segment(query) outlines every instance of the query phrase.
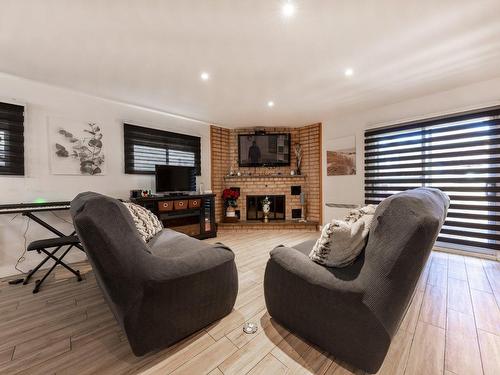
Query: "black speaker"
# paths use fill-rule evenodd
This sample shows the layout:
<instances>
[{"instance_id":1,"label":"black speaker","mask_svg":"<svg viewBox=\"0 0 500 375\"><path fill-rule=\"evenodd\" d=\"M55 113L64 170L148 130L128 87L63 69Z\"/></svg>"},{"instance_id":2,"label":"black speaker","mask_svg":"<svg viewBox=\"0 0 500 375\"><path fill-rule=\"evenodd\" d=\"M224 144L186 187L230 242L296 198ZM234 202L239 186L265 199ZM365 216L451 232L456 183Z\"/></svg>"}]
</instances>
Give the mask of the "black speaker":
<instances>
[{"instance_id":1,"label":"black speaker","mask_svg":"<svg viewBox=\"0 0 500 375\"><path fill-rule=\"evenodd\" d=\"M299 219L301 218L302 210L303 209L292 209L292 219Z\"/></svg>"},{"instance_id":2,"label":"black speaker","mask_svg":"<svg viewBox=\"0 0 500 375\"><path fill-rule=\"evenodd\" d=\"M130 190L130 198L138 198L142 197L142 190L140 189L133 189L135 190Z\"/></svg>"},{"instance_id":3,"label":"black speaker","mask_svg":"<svg viewBox=\"0 0 500 375\"><path fill-rule=\"evenodd\" d=\"M301 186L299 185L297 186L291 186L291 195L300 195L301 193Z\"/></svg>"}]
</instances>

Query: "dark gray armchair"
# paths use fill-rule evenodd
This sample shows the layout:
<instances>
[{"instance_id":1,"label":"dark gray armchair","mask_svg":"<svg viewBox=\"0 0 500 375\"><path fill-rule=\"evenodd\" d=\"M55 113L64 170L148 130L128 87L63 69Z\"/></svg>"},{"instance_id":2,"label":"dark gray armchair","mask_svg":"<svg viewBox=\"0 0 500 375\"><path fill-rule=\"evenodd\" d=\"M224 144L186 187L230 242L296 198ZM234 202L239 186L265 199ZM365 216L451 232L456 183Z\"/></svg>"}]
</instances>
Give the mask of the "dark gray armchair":
<instances>
[{"instance_id":1,"label":"dark gray armchair","mask_svg":"<svg viewBox=\"0 0 500 375\"><path fill-rule=\"evenodd\" d=\"M266 268L264 282L265 299L268 311L276 321L332 354L337 358L370 373L376 373L383 362L392 338L396 332L411 298L420 275L446 216L449 200L440 190L420 188L394 195L386 199L377 207L365 250L353 264L345 268L327 268L313 262L308 255L316 241L308 241L293 248L279 247L272 250Z\"/></svg>"},{"instance_id":2,"label":"dark gray armchair","mask_svg":"<svg viewBox=\"0 0 500 375\"><path fill-rule=\"evenodd\" d=\"M146 244L141 239L127 209L118 200L90 192L78 195L71 204L71 212L77 233L85 249L99 284L111 309L127 336L134 354L140 356L150 351L166 347L206 326L230 313L234 305L238 289L238 280L233 251L222 245L211 245L179 233L166 229Z\"/></svg>"}]
</instances>

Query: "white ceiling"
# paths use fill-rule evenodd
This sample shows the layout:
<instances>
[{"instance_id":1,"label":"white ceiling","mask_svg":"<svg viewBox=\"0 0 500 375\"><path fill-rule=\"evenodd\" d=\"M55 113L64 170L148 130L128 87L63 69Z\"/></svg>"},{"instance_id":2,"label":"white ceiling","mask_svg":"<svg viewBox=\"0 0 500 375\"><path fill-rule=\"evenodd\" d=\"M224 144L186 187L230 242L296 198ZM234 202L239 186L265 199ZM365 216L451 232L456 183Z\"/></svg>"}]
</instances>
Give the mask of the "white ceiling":
<instances>
[{"instance_id":1,"label":"white ceiling","mask_svg":"<svg viewBox=\"0 0 500 375\"><path fill-rule=\"evenodd\" d=\"M282 0L181 0L173 1L135 0L0 0L0 71L100 96L229 126L301 125L324 120L333 116L392 103L500 76L500 0L294 0L297 10L292 18L284 19L281 14ZM201 71L208 71L212 78L205 83L200 80ZM355 70L354 77L346 78L343 72L349 66ZM266 106L269 99L276 103L272 109Z\"/></svg>"}]
</instances>

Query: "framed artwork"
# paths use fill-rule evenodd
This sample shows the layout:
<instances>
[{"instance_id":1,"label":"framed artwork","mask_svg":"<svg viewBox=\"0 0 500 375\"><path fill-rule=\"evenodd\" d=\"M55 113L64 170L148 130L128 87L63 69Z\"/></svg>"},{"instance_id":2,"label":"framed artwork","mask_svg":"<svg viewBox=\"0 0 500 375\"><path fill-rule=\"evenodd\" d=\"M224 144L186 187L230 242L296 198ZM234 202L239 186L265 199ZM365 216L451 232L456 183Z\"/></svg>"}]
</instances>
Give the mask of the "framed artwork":
<instances>
[{"instance_id":1,"label":"framed artwork","mask_svg":"<svg viewBox=\"0 0 500 375\"><path fill-rule=\"evenodd\" d=\"M105 138L99 125L93 122L78 121L59 118L49 118L49 148L52 174L75 175L85 175L92 176L105 174L106 162L104 151Z\"/></svg>"},{"instance_id":2,"label":"framed artwork","mask_svg":"<svg viewBox=\"0 0 500 375\"><path fill-rule=\"evenodd\" d=\"M327 142L327 149L326 153L327 165L327 176L356 175L356 149L355 136L345 137L331 140Z\"/></svg>"}]
</instances>

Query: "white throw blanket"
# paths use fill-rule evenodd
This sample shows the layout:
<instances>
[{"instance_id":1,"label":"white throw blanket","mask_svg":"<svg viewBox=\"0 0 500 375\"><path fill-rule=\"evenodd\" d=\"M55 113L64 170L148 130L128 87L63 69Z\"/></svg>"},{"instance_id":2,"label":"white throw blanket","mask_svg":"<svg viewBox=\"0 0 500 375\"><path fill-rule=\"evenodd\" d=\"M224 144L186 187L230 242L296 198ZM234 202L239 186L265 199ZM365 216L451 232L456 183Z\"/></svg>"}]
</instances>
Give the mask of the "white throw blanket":
<instances>
[{"instance_id":1,"label":"white throw blanket","mask_svg":"<svg viewBox=\"0 0 500 375\"><path fill-rule=\"evenodd\" d=\"M376 207L375 205L369 205L361 208L350 210L348 214L344 220L335 220L325 225L319 238L309 255L310 259L320 264L330 267L344 267L352 263L361 252L365 246L373 217Z\"/></svg>"}]
</instances>

